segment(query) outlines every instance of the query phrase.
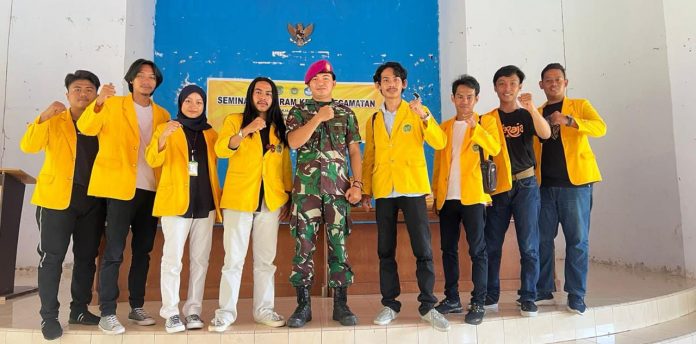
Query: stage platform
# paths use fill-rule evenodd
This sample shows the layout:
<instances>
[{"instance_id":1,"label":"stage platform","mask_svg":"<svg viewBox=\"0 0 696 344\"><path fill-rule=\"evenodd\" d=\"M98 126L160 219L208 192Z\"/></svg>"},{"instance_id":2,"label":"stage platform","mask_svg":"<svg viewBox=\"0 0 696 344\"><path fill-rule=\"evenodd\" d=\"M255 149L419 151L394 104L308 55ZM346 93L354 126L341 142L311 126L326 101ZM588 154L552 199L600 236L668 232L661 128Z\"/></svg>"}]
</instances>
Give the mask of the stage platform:
<instances>
[{"instance_id":1,"label":"stage platform","mask_svg":"<svg viewBox=\"0 0 696 344\"><path fill-rule=\"evenodd\" d=\"M416 294L405 294L400 297L403 307L398 319L388 326L373 325L371 321L381 307L379 295L349 295L349 305L359 318L359 325L345 328L331 319L331 298L313 297L313 321L302 329L272 328L254 323L251 316L251 299L242 299L239 306L240 318L227 332L220 334L199 330L168 334L164 331L164 320L158 317L159 301L146 302L145 309L158 320L156 325L145 327L127 324L128 303L119 303L118 316L127 328L124 335L106 336L96 327L68 325L69 285L69 269L64 275L60 297L62 303L60 320L66 330L63 338L49 343L75 344L100 343L168 344L297 343L305 344L322 343L352 343L359 344L382 343L550 343L555 342L588 343L655 343L659 342L694 343L696 330L696 281L663 273L655 273L591 263L589 278L588 311L582 316L569 313L565 310L565 293L555 293L556 306L539 306L539 316L532 318L521 317L514 301L516 297L515 292L503 292L499 312L487 312L483 325L473 326L463 323L463 314L447 315L453 328L447 333L437 332L419 319L417 312ZM38 294L33 294L0 303L0 344L43 343L40 327ZM276 301L276 310L287 318L295 306L294 297L279 297ZM36 284L36 271L18 272L18 283L25 285ZM217 305L215 300L206 300L202 316L206 322L210 320ZM93 312L98 313L97 307L90 307ZM564 266L560 260L556 266Z\"/></svg>"}]
</instances>

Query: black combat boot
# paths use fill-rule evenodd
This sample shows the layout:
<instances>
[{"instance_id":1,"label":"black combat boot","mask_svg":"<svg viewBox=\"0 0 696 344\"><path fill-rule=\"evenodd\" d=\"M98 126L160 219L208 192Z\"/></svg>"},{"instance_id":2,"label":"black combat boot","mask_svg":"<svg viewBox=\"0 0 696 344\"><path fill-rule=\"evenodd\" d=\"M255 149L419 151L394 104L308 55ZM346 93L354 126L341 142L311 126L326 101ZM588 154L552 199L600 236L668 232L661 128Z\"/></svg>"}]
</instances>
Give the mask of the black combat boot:
<instances>
[{"instance_id":1,"label":"black combat boot","mask_svg":"<svg viewBox=\"0 0 696 344\"><path fill-rule=\"evenodd\" d=\"M311 307L310 290L310 286L302 286L300 287L296 287L297 297L297 307L293 313L287 321L287 325L292 328L297 328L302 327L308 322L312 320Z\"/></svg>"},{"instance_id":2,"label":"black combat boot","mask_svg":"<svg viewBox=\"0 0 696 344\"><path fill-rule=\"evenodd\" d=\"M333 319L334 321L339 321L341 325L346 326L355 326L358 322L358 318L352 313L347 304L347 287L338 287L334 289Z\"/></svg>"}]
</instances>

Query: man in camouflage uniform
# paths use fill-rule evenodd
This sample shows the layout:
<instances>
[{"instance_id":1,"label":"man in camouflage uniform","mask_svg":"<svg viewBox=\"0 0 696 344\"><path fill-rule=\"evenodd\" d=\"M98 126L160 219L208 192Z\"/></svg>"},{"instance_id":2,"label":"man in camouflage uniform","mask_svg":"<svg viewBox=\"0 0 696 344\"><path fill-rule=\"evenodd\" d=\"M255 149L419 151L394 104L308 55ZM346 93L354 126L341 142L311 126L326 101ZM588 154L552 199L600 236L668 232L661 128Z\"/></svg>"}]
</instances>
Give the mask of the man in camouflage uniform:
<instances>
[{"instance_id":1,"label":"man in camouflage uniform","mask_svg":"<svg viewBox=\"0 0 696 344\"><path fill-rule=\"evenodd\" d=\"M316 249L316 240L322 221L326 227L326 233L329 245L328 256L330 278L328 286L334 289L334 300L333 319L346 326L357 324L357 317L348 309L346 289L353 281L353 275L345 250L345 240L350 232L349 206L360 201L362 189L361 174L360 138L356 116L350 108L336 103L332 98L332 91L336 83L332 67L327 60L320 60L310 66L305 76L305 82L312 92L312 97L291 109L286 120L289 146L297 151L296 173L291 199L292 203L291 230L296 242L296 249L290 281L297 290L298 306L287 322L289 327L302 327L307 321L311 321L311 305L309 293L314 277L313 255ZM349 153L352 173L357 179L351 183L348 178L346 157Z\"/></svg>"}]
</instances>

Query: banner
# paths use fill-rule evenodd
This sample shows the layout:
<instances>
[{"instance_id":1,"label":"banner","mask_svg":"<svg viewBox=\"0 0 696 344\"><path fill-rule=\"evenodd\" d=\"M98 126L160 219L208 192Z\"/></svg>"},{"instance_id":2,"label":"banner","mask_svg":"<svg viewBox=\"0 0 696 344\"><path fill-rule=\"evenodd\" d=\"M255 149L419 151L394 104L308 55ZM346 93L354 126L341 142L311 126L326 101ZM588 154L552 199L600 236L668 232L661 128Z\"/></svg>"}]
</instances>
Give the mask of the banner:
<instances>
[{"instance_id":1,"label":"banner","mask_svg":"<svg viewBox=\"0 0 696 344\"><path fill-rule=\"evenodd\" d=\"M243 112L247 89L253 79L209 78L207 82L207 115L211 124L218 132L225 117L230 114ZM332 92L334 99L339 103L344 104L353 110L357 116L361 135L364 141L366 120L380 107L383 99L372 82L361 83L349 82L338 82ZM294 105L299 104L302 100L311 98L311 93L308 86L301 81L282 81L274 80L279 92L279 100L282 112L286 115Z\"/></svg>"}]
</instances>

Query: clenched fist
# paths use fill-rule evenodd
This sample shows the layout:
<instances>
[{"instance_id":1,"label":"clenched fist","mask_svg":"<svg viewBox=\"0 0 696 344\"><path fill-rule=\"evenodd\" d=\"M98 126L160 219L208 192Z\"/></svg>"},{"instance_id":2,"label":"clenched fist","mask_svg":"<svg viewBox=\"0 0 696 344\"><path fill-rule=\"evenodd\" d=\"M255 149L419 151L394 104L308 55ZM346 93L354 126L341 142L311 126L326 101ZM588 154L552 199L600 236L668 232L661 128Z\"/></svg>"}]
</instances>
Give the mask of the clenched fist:
<instances>
[{"instance_id":1,"label":"clenched fist","mask_svg":"<svg viewBox=\"0 0 696 344\"><path fill-rule=\"evenodd\" d=\"M62 103L58 101L55 101L49 105L40 115L40 123L41 123L57 115L66 110L66 106Z\"/></svg>"},{"instance_id":2,"label":"clenched fist","mask_svg":"<svg viewBox=\"0 0 696 344\"><path fill-rule=\"evenodd\" d=\"M105 100L112 96L116 95L115 86L111 83L102 86L102 88L99 93L96 99L96 104L97 106L101 106L104 104Z\"/></svg>"}]
</instances>

